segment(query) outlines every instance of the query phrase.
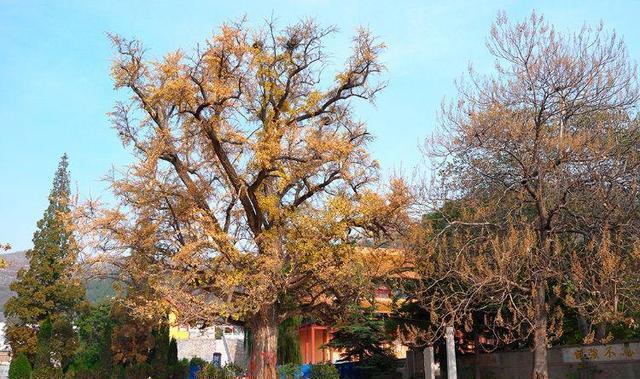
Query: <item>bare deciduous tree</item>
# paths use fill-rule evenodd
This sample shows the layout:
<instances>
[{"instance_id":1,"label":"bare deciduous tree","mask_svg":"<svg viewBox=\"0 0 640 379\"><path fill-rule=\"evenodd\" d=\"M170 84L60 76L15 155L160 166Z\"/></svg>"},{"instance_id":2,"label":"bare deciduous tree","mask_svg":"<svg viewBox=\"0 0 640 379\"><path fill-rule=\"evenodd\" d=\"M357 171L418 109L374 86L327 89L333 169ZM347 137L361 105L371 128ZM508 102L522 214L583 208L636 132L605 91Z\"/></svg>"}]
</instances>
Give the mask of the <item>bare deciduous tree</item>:
<instances>
[{"instance_id":1,"label":"bare deciduous tree","mask_svg":"<svg viewBox=\"0 0 640 379\"><path fill-rule=\"evenodd\" d=\"M534 12L527 21L510 23L504 14L499 14L486 45L496 60L496 75L483 77L471 70L468 78L460 83L457 101L442 108L442 131L428 143L429 152L442 159L433 204L447 209L438 213L441 225L427 233L428 244L415 245L423 275L431 276L421 288L424 307L433 310L437 322L462 322L475 312L481 312L497 338L507 341L532 337L534 356L533 379L548 378L546 351L551 338L562 333L560 305L573 307L594 323L617 321L635 307L631 300L640 293L637 279L632 275L640 266L636 241L640 225L638 210L638 190L640 126L636 114L639 95L636 66L630 62L623 42L613 34L585 26L577 33L560 33Z\"/></svg>"}]
</instances>

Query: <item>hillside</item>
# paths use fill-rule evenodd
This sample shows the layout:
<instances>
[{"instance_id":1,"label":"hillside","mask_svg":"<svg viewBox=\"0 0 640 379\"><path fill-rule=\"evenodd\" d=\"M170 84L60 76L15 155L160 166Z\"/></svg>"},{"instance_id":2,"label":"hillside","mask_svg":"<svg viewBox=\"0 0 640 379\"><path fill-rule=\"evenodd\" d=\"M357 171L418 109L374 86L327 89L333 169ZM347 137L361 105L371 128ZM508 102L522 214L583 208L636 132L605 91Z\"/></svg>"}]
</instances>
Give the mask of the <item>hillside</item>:
<instances>
[{"instance_id":1,"label":"hillside","mask_svg":"<svg viewBox=\"0 0 640 379\"><path fill-rule=\"evenodd\" d=\"M9 290L10 283L15 280L18 271L22 268L28 268L28 260L25 255L26 251L19 251L0 255L7 263L7 267L0 270L0 322L6 321L3 313L4 305L8 299L12 296L13 292ZM99 302L107 298L114 296L115 292L112 287L113 280L109 279L90 279L86 281L87 294L87 298L90 302L95 303Z\"/></svg>"},{"instance_id":2,"label":"hillside","mask_svg":"<svg viewBox=\"0 0 640 379\"><path fill-rule=\"evenodd\" d=\"M3 269L0 269L0 309L4 309L4 305L6 301L12 294L9 288L10 283L15 279L18 271L22 268L28 267L28 261L25 255L26 251L19 251L0 255L7 263L7 267ZM0 322L4 321L4 314L0 311Z\"/></svg>"}]
</instances>

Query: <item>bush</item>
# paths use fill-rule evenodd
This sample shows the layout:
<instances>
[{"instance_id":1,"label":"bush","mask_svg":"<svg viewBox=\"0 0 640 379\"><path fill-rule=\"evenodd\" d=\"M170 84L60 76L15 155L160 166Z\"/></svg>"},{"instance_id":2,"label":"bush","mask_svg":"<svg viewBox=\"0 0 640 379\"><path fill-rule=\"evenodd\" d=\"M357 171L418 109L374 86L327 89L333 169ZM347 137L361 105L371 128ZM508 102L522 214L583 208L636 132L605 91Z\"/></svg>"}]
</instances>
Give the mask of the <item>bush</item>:
<instances>
[{"instance_id":1,"label":"bush","mask_svg":"<svg viewBox=\"0 0 640 379\"><path fill-rule=\"evenodd\" d=\"M229 372L223 368L216 366L212 364L207 364L198 374L198 379L231 379L233 378Z\"/></svg>"},{"instance_id":2,"label":"bush","mask_svg":"<svg viewBox=\"0 0 640 379\"><path fill-rule=\"evenodd\" d=\"M302 374L302 367L300 364L288 363L279 366L278 371L279 375L285 379L297 379L301 378Z\"/></svg>"},{"instance_id":3,"label":"bush","mask_svg":"<svg viewBox=\"0 0 640 379\"><path fill-rule=\"evenodd\" d=\"M125 376L126 372L125 371L125 366L123 365L117 365L113 367L112 376L111 374L111 379L126 379Z\"/></svg>"},{"instance_id":4,"label":"bush","mask_svg":"<svg viewBox=\"0 0 640 379\"><path fill-rule=\"evenodd\" d=\"M149 363L143 362L145 363L136 363L125 367L124 377L127 379L147 379L152 373L152 368Z\"/></svg>"},{"instance_id":5,"label":"bush","mask_svg":"<svg viewBox=\"0 0 640 379\"><path fill-rule=\"evenodd\" d=\"M190 361L190 366L197 366L201 368L203 368L209 363L204 360L198 357L193 357Z\"/></svg>"},{"instance_id":6,"label":"bush","mask_svg":"<svg viewBox=\"0 0 640 379\"><path fill-rule=\"evenodd\" d=\"M169 375L168 369L169 359L169 351L171 347L169 326L165 323L164 323L153 331L154 339L154 346L150 355L150 361L151 369L155 379L167 379ZM177 349L176 354L177 356Z\"/></svg>"},{"instance_id":7,"label":"bush","mask_svg":"<svg viewBox=\"0 0 640 379\"><path fill-rule=\"evenodd\" d=\"M31 366L25 354L24 353L20 353L11 361L8 373L8 379L30 379L32 370Z\"/></svg>"},{"instance_id":8,"label":"bush","mask_svg":"<svg viewBox=\"0 0 640 379\"><path fill-rule=\"evenodd\" d=\"M32 375L32 379L61 379L64 377L62 369L58 367L49 366L43 365L35 368Z\"/></svg>"},{"instance_id":9,"label":"bush","mask_svg":"<svg viewBox=\"0 0 640 379\"><path fill-rule=\"evenodd\" d=\"M188 359L184 358L176 363L170 367L171 371L171 379L186 379L189 377L190 367L190 363Z\"/></svg>"},{"instance_id":10,"label":"bush","mask_svg":"<svg viewBox=\"0 0 640 379\"><path fill-rule=\"evenodd\" d=\"M83 311L75 321L76 331L78 335L79 345L72 364L66 370L66 377L77 379L111 379L113 368L113 358L111 349L113 325L113 321L110 315L111 303L104 303Z\"/></svg>"},{"instance_id":11,"label":"bush","mask_svg":"<svg viewBox=\"0 0 640 379\"><path fill-rule=\"evenodd\" d=\"M108 371L105 369L100 367L90 368L82 366L72 365L65 371L65 379L111 379L113 376L112 370Z\"/></svg>"},{"instance_id":12,"label":"bush","mask_svg":"<svg viewBox=\"0 0 640 379\"><path fill-rule=\"evenodd\" d=\"M244 371L240 366L232 362L228 363L224 366L226 370L230 372L234 377L237 376L241 376L241 375Z\"/></svg>"},{"instance_id":13,"label":"bush","mask_svg":"<svg viewBox=\"0 0 640 379\"><path fill-rule=\"evenodd\" d=\"M367 357L364 361L359 362L358 366L360 370L364 372L373 373L385 373L394 372L396 367L396 359L390 351L384 351L384 352Z\"/></svg>"},{"instance_id":14,"label":"bush","mask_svg":"<svg viewBox=\"0 0 640 379\"><path fill-rule=\"evenodd\" d=\"M202 368L202 369L198 374L198 379L232 379L240 375L242 370L236 365L231 363L221 367L219 367L213 364L208 364Z\"/></svg>"},{"instance_id":15,"label":"bush","mask_svg":"<svg viewBox=\"0 0 640 379\"><path fill-rule=\"evenodd\" d=\"M337 369L334 365L330 364L316 364L311 366L311 372L310 379L339 379L339 373Z\"/></svg>"}]
</instances>

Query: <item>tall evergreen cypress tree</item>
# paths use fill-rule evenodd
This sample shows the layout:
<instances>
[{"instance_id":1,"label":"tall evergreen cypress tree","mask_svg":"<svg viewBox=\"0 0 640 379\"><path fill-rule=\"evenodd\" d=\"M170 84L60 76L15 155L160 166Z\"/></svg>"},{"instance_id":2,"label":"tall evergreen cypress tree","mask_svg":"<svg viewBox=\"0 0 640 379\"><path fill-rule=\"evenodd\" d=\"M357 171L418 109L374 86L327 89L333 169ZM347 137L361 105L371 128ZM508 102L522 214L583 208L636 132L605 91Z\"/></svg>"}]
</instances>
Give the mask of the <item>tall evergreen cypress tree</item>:
<instances>
[{"instance_id":1,"label":"tall evergreen cypress tree","mask_svg":"<svg viewBox=\"0 0 640 379\"><path fill-rule=\"evenodd\" d=\"M27 358L24 354L20 353L12 359L10 365L8 373L8 379L31 379L32 368Z\"/></svg>"},{"instance_id":2,"label":"tall evergreen cypress tree","mask_svg":"<svg viewBox=\"0 0 640 379\"><path fill-rule=\"evenodd\" d=\"M16 279L9 288L17 294L6 302L4 314L7 318L6 337L14 353L24 352L33 362L36 352L38 326L47 319L56 326L70 321L79 305L84 303L85 290L79 280L73 278L70 273L77 256L77 248L70 226L70 186L67 155L65 153L61 159L53 181L53 187L49 196L49 204L42 219L38 221L37 228L33 238L33 248L27 252L30 268L20 270ZM67 355L73 354L76 339L73 333L54 333L51 345L53 349L59 347L61 351L52 351L57 362L65 362Z\"/></svg>"},{"instance_id":3,"label":"tall evergreen cypress tree","mask_svg":"<svg viewBox=\"0 0 640 379\"><path fill-rule=\"evenodd\" d=\"M168 369L170 341L170 333L168 324L164 322L153 332L154 336L154 347L151 353L150 362L154 376L154 378L164 379L168 377Z\"/></svg>"},{"instance_id":4,"label":"tall evergreen cypress tree","mask_svg":"<svg viewBox=\"0 0 640 379\"><path fill-rule=\"evenodd\" d=\"M79 339L79 347L76 352L73 362L73 368L78 378L82 378L103 379L111 377L113 359L112 354L111 347L113 327L113 321L110 313L111 303L104 303L94 306L91 310L82 313L77 319L75 323Z\"/></svg>"},{"instance_id":5,"label":"tall evergreen cypress tree","mask_svg":"<svg viewBox=\"0 0 640 379\"><path fill-rule=\"evenodd\" d=\"M52 324L49 319L45 319L40 325L37 335L37 348L35 358L34 370L32 376L33 379L55 379L62 378L62 369L55 365L53 354L52 355L54 333Z\"/></svg>"},{"instance_id":6,"label":"tall evergreen cypress tree","mask_svg":"<svg viewBox=\"0 0 640 379\"><path fill-rule=\"evenodd\" d=\"M169 366L174 366L178 364L178 353L177 340L173 337L171 337L169 346L168 361Z\"/></svg>"}]
</instances>

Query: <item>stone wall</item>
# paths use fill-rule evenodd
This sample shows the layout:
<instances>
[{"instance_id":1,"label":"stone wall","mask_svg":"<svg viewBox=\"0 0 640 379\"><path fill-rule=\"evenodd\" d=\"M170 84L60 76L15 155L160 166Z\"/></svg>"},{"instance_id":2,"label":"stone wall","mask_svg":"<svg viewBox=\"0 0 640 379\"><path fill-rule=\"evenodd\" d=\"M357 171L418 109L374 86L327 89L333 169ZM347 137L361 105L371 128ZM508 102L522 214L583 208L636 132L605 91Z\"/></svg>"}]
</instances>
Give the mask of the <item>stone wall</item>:
<instances>
[{"instance_id":1,"label":"stone wall","mask_svg":"<svg viewBox=\"0 0 640 379\"><path fill-rule=\"evenodd\" d=\"M548 354L550 379L640 379L640 342L636 341L606 345L566 346L550 348ZM482 379L529 379L533 362L533 353L529 351L517 351L485 354L457 356L457 371L459 379L475 379L476 366ZM425 379L422 351L412 350L407 353L407 360L403 379ZM436 370L436 378L441 378L440 371Z\"/></svg>"},{"instance_id":2,"label":"stone wall","mask_svg":"<svg viewBox=\"0 0 640 379\"><path fill-rule=\"evenodd\" d=\"M566 346L550 348L548 354L549 374L551 379L566 379L570 378L583 379L602 379L606 378L627 379L640 378L640 343L634 342L606 345L574 346ZM533 361L533 353L529 351L482 354L477 357L471 355L458 357L458 375L459 379L474 378L476 364L480 368L481 378L510 379L529 379Z\"/></svg>"},{"instance_id":3,"label":"stone wall","mask_svg":"<svg viewBox=\"0 0 640 379\"><path fill-rule=\"evenodd\" d=\"M215 353L221 354L221 361L222 365L232 362L246 369L247 357L244 341L244 335L240 333L224 333L216 335L215 328L208 328L203 330L195 329L189 329L189 338L177 341L179 359L190 359L196 357L200 358L208 362L211 362Z\"/></svg>"}]
</instances>

